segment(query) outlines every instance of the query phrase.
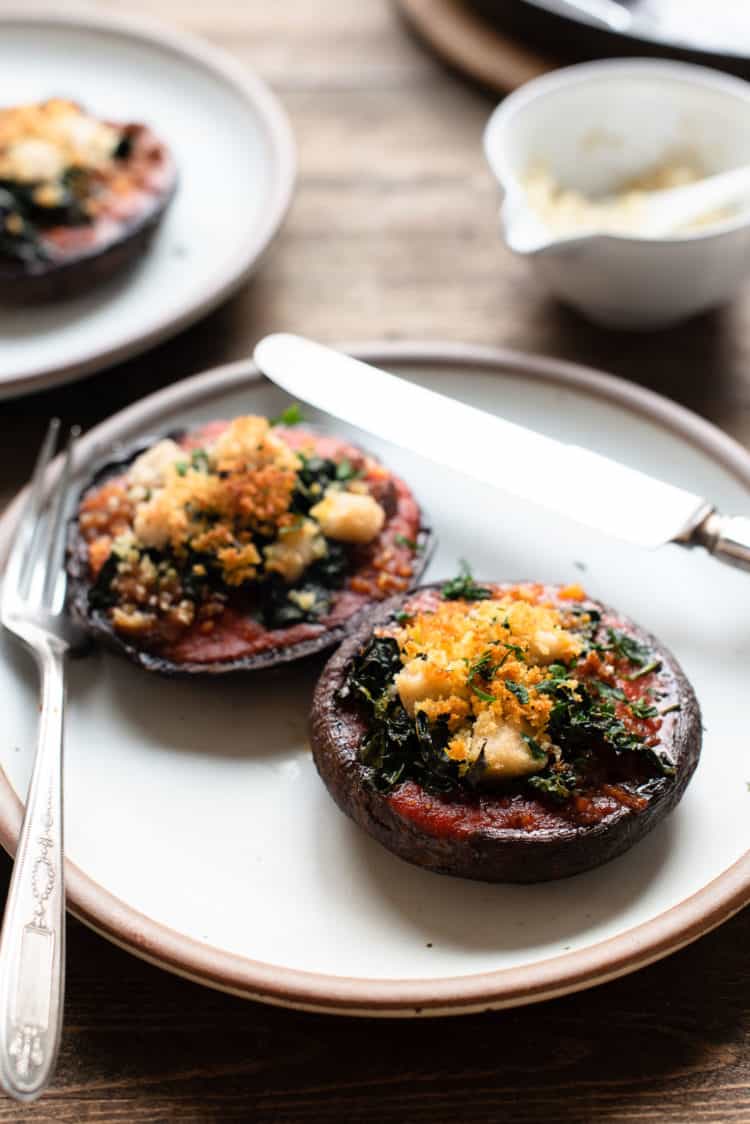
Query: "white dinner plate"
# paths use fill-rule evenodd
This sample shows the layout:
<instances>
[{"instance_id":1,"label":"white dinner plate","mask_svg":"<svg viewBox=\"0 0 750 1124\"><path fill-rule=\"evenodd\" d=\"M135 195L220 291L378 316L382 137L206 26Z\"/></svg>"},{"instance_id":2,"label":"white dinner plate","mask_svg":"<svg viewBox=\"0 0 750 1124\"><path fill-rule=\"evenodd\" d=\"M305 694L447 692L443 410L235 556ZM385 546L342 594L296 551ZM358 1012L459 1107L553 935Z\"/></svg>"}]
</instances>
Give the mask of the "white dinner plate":
<instances>
[{"instance_id":1,"label":"white dinner plate","mask_svg":"<svg viewBox=\"0 0 750 1124\"><path fill-rule=\"evenodd\" d=\"M0 107L62 95L79 101L97 115L115 121L144 121L169 145L178 166L179 188L152 245L135 266L88 295L71 300L18 309L0 308L0 398L40 389L86 375L156 344L208 312L246 280L279 227L288 206L294 180L294 147L288 119L274 95L250 70L222 52L193 37L138 18L101 14L88 9L64 13L43 10L0 10Z\"/></svg>"},{"instance_id":2,"label":"white dinner plate","mask_svg":"<svg viewBox=\"0 0 750 1124\"><path fill-rule=\"evenodd\" d=\"M407 479L431 516L440 541L425 580L453 575L460 557L470 559L479 578L581 581L591 595L614 604L661 637L680 659L700 698L706 730L702 761L680 807L630 852L598 869L567 880L537 885L487 885L437 875L406 864L385 850L341 814L317 777L307 739L307 712L320 660L230 682L168 681L104 653L70 663L65 783L69 905L74 913L115 942L175 972L242 995L298 1007L357 1014L452 1013L528 1002L595 984L657 959L718 924L747 901L750 891L750 772L746 745L750 714L750 576L673 545L649 554L532 509L310 410L309 420L367 446ZM731 513L750 509L750 457L736 443L679 406L625 382L564 363L477 348L397 344L356 348L358 354L429 386L557 437L586 445L707 496ZM83 438L82 454L117 440L244 412L279 413L286 400L245 361L183 382L130 407ZM10 637L1 637L0 669L3 727L0 742L0 840L12 851L31 767L36 725L36 679L29 660ZM0 535L7 546L15 514L0 520Z\"/></svg>"}]
</instances>

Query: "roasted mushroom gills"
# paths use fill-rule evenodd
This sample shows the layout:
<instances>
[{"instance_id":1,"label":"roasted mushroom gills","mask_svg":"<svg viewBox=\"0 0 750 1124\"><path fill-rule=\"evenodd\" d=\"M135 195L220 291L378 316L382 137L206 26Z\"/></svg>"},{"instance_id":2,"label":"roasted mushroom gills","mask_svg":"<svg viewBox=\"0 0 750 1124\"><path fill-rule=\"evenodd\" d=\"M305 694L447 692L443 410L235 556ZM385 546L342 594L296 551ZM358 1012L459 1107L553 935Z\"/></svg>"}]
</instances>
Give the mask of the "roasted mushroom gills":
<instances>
[{"instance_id":1,"label":"roasted mushroom gills","mask_svg":"<svg viewBox=\"0 0 750 1124\"><path fill-rule=\"evenodd\" d=\"M386 508L394 499L394 478L375 460L340 442L274 424L262 416L244 416L227 423L214 423L179 443L167 437L138 455L125 471L85 493L76 521L87 552L90 612L104 614L116 634L145 650L177 650L185 635L209 637L228 612L258 619L266 630L324 621L339 590L345 589L353 607L363 599L381 600L410 586L418 545L409 539L407 548L397 542L398 519L387 520ZM419 526L418 508L411 502L405 528L413 533ZM341 446L350 454L341 458Z\"/></svg>"},{"instance_id":2,"label":"roasted mushroom gills","mask_svg":"<svg viewBox=\"0 0 750 1124\"><path fill-rule=\"evenodd\" d=\"M660 747L660 726L676 704L660 683L660 662L631 636L610 627L600 636L600 615L577 585L561 588L552 599L546 587L524 583L497 593L475 585L473 599L425 595L420 608L400 613L395 621L376 629L366 648L353 661L345 691L367 710L369 732L361 747L361 761L371 769L373 784L387 791L411 779L433 792L467 789L478 791L518 787L556 802L569 802L580 818L596 816L595 805L588 806L586 791L607 760L614 797L635 806L647 801L640 791L652 777L672 776L675 765Z\"/></svg>"}]
</instances>

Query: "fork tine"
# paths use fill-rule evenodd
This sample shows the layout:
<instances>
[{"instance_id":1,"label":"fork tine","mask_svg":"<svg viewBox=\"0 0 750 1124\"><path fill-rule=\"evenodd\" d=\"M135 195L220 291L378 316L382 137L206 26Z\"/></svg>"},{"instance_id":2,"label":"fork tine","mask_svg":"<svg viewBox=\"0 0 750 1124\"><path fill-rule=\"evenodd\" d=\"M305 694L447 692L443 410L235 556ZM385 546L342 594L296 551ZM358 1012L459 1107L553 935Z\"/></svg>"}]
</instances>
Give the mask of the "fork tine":
<instances>
[{"instance_id":1,"label":"fork tine","mask_svg":"<svg viewBox=\"0 0 750 1124\"><path fill-rule=\"evenodd\" d=\"M42 605L52 611L62 559L63 533L66 503L76 441L80 434L80 427L74 425L69 432L66 448L65 457L52 500L48 524L49 528L46 565L42 598Z\"/></svg>"},{"instance_id":2,"label":"fork tine","mask_svg":"<svg viewBox=\"0 0 750 1124\"><path fill-rule=\"evenodd\" d=\"M18 587L20 596L24 598L28 596L33 572L33 561L39 530L39 517L41 506L45 473L55 447L60 427L60 418L53 418L50 422L37 459L24 512L20 523L15 550L21 551L19 560L20 572Z\"/></svg>"}]
</instances>

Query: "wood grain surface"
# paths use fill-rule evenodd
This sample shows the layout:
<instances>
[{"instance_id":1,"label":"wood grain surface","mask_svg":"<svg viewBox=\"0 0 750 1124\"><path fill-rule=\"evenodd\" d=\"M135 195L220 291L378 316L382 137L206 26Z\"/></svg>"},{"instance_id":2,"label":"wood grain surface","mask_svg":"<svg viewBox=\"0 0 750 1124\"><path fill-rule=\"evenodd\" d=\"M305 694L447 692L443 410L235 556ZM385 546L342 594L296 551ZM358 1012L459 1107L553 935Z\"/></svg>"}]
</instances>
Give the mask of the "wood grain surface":
<instances>
[{"instance_id":1,"label":"wood grain surface","mask_svg":"<svg viewBox=\"0 0 750 1124\"><path fill-rule=\"evenodd\" d=\"M474 80L489 91L506 94L526 82L545 73L556 65L552 59L528 47L517 37L503 31L485 18L465 0L397 0L400 10L415 32L451 67Z\"/></svg>"},{"instance_id":2,"label":"wood grain surface","mask_svg":"<svg viewBox=\"0 0 750 1124\"><path fill-rule=\"evenodd\" d=\"M658 335L626 335L595 329L540 296L522 263L507 254L496 235L498 197L481 155L480 136L492 103L443 69L413 38L387 0L245 0L151 0L147 13L205 35L260 72L279 93L290 115L299 146L300 180L288 222L255 279L227 305L182 336L143 357L64 389L0 404L0 504L26 480L46 419L53 413L88 426L150 391L209 366L247 355L261 334L286 327L327 340L448 339L509 346L587 362L650 386L684 403L750 445L750 289L730 308ZM56 1122L227 1121L431 1121L581 1122L664 1121L686 1123L750 1121L750 987L747 970L750 913L746 912L690 948L632 977L539 1007L460 1019L401 1023L326 1018L265 1007L208 991L137 961L72 921L69 929L66 1031L55 1086L39 1103L25 1108L0 1098L0 1124L10 1121ZM11 864L2 856L0 875L5 886ZM99 0L99 7L116 9L118 0Z\"/></svg>"}]
</instances>

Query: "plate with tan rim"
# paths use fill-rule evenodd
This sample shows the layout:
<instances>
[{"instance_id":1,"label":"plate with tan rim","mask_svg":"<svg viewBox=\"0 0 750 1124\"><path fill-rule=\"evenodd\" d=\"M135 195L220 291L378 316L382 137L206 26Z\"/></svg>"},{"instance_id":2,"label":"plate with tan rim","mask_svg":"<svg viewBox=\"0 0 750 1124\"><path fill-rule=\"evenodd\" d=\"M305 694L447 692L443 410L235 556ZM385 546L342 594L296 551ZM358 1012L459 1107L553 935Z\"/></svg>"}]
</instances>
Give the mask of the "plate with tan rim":
<instances>
[{"instance_id":1,"label":"plate with tan rim","mask_svg":"<svg viewBox=\"0 0 750 1124\"><path fill-rule=\"evenodd\" d=\"M230 683L162 680L102 652L70 663L66 763L66 836L69 907L84 922L137 955L205 984L267 1002L335 1013L379 1015L448 1014L527 1003L583 988L634 970L690 942L741 909L750 896L750 822L745 733L749 721L750 579L703 556L671 546L651 554L608 540L475 484L310 410L308 420L364 444L409 482L431 516L440 541L425 580L455 574L458 557L470 557L477 577L576 582L654 631L680 659L700 698L706 729L702 761L680 807L630 852L601 868L564 881L528 886L486 885L428 873L392 856L340 814L316 775L307 740L307 713L321 660ZM461 345L377 344L351 350L397 373L552 435L586 445L708 496L728 511L745 512L750 505L750 456L736 443L696 416L651 392L598 372L551 360ZM281 393L244 361L191 379L153 395L92 430L81 442L84 460L123 439L245 412L278 413L285 403ZM4 698L0 785L0 841L12 853L31 767L36 718L34 669L9 637L0 637L0 697ZM8 548L17 506L0 521L3 548Z\"/></svg>"},{"instance_id":2,"label":"plate with tan rim","mask_svg":"<svg viewBox=\"0 0 750 1124\"><path fill-rule=\"evenodd\" d=\"M38 390L92 373L166 339L215 307L247 279L280 226L291 197L295 171L294 145L288 120L278 100L256 75L229 55L196 38L145 19L74 8L63 13L56 10L4 7L0 13L0 107L62 96L78 101L94 114L113 121L142 121L167 144L175 159L179 176L177 192L151 245L135 265L92 292L73 299L20 308L0 307L0 398Z\"/></svg>"}]
</instances>

